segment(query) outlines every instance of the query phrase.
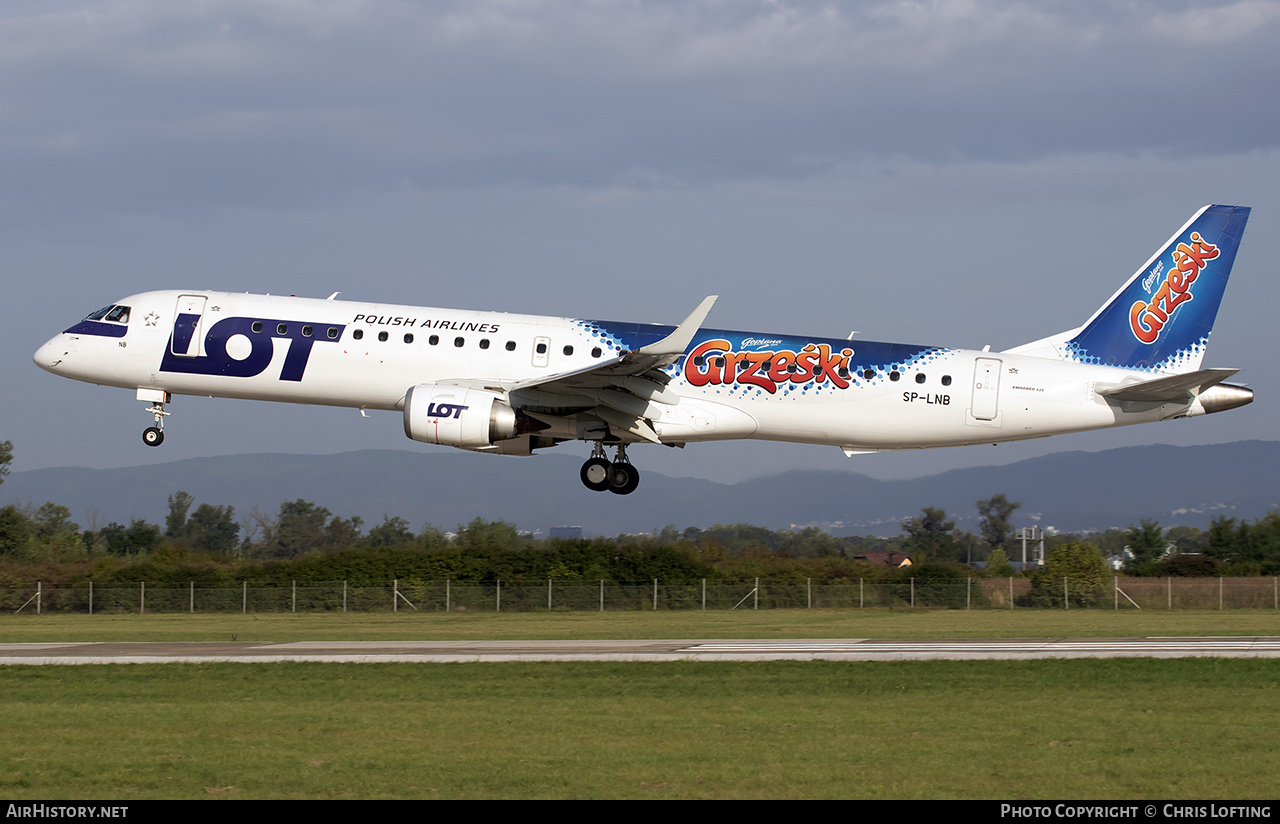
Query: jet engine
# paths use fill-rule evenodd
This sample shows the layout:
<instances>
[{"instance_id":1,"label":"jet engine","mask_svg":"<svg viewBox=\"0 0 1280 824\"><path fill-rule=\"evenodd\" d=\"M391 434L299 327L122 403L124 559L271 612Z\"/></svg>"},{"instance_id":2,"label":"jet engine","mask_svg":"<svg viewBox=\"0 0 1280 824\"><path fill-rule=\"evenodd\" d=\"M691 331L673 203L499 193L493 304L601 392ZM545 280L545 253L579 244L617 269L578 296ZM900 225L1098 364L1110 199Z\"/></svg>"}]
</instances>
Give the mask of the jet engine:
<instances>
[{"instance_id":1,"label":"jet engine","mask_svg":"<svg viewBox=\"0 0 1280 824\"><path fill-rule=\"evenodd\" d=\"M494 442L516 437L516 415L512 407L497 394L489 391L422 383L409 389L404 402L404 427L407 437L417 441L473 449L491 446Z\"/></svg>"}]
</instances>

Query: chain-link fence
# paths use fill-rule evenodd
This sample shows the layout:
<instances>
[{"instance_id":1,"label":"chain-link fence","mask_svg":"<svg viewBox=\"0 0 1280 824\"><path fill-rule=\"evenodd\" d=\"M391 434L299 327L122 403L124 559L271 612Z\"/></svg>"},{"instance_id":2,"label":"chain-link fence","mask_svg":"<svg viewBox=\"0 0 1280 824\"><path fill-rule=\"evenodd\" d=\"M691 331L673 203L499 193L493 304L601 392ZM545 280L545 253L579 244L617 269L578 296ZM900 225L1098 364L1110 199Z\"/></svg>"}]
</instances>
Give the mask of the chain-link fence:
<instances>
[{"instance_id":1,"label":"chain-link fence","mask_svg":"<svg viewBox=\"0 0 1280 824\"><path fill-rule=\"evenodd\" d=\"M598 582L549 580L483 583L446 581L334 582L285 582L275 585L241 583L240 587L150 586L143 582L127 586L52 586L41 582L0 590L0 609L13 613L243 613L320 612L613 611L841 608L1064 609L1087 608L1130 609L1280 609L1280 578L1116 578L1109 582L1057 579L1036 584L1025 578L943 580L904 578L886 581L863 579L834 583L818 583L808 580Z\"/></svg>"}]
</instances>

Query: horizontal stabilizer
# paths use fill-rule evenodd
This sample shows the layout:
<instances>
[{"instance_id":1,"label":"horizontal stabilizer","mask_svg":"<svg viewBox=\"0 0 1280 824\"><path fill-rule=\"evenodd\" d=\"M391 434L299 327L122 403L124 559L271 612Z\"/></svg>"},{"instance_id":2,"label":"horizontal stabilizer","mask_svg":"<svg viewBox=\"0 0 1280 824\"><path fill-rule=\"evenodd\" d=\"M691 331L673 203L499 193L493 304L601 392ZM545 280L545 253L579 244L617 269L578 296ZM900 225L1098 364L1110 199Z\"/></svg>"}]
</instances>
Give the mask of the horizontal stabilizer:
<instances>
[{"instance_id":1,"label":"horizontal stabilizer","mask_svg":"<svg viewBox=\"0 0 1280 824\"><path fill-rule=\"evenodd\" d=\"M1184 401L1236 374L1240 370L1229 368L1212 368L1189 373L1164 377L1105 389L1096 390L1098 394L1108 398L1124 401L1149 402L1175 402Z\"/></svg>"}]
</instances>

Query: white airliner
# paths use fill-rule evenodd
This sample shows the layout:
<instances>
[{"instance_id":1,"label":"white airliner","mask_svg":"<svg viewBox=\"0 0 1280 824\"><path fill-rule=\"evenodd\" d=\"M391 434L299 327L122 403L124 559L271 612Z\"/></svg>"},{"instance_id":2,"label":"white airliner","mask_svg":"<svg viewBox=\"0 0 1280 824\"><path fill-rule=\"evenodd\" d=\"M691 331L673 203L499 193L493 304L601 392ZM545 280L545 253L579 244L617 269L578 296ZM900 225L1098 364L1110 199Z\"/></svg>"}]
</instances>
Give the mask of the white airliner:
<instances>
[{"instance_id":1,"label":"white airliner","mask_svg":"<svg viewBox=\"0 0 1280 824\"><path fill-rule=\"evenodd\" d=\"M483 452L521 456L571 439L593 442L593 455L582 465L581 480L590 489L628 495L640 482L626 452L633 443L681 446L693 442L747 438L840 446L846 454L1011 441L1217 412L1250 403L1252 390L1222 382L1238 369L1200 369L1205 348L1250 210L1213 204L1200 210L1081 327L1001 352L704 329L715 296L708 297L677 327L342 301L204 291L157 291L130 296L99 310L47 342L34 355L36 365L59 376L135 390L155 419L142 440L158 447L171 396L183 394L400 411L408 438Z\"/></svg>"}]
</instances>

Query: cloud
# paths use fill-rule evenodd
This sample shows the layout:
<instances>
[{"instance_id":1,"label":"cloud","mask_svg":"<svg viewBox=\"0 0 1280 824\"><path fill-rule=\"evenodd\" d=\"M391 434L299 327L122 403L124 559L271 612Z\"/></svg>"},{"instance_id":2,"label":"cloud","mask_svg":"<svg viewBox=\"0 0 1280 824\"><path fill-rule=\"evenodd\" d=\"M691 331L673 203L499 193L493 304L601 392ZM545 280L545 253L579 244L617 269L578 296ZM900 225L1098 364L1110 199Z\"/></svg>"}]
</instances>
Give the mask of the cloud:
<instances>
[{"instance_id":1,"label":"cloud","mask_svg":"<svg viewBox=\"0 0 1280 824\"><path fill-rule=\"evenodd\" d=\"M164 0L7 4L0 14L0 189L24 210L160 212L230 208L305 209L382 191L478 189L497 186L684 187L754 179L808 178L897 157L928 164L1026 162L1069 155L1215 156L1273 149L1280 134L1280 109L1270 105L1278 4L1259 0L1208 5L1017 2L1013 0L855 3L787 2L582 2L432 3L302 0L171 3Z\"/></svg>"}]
</instances>

